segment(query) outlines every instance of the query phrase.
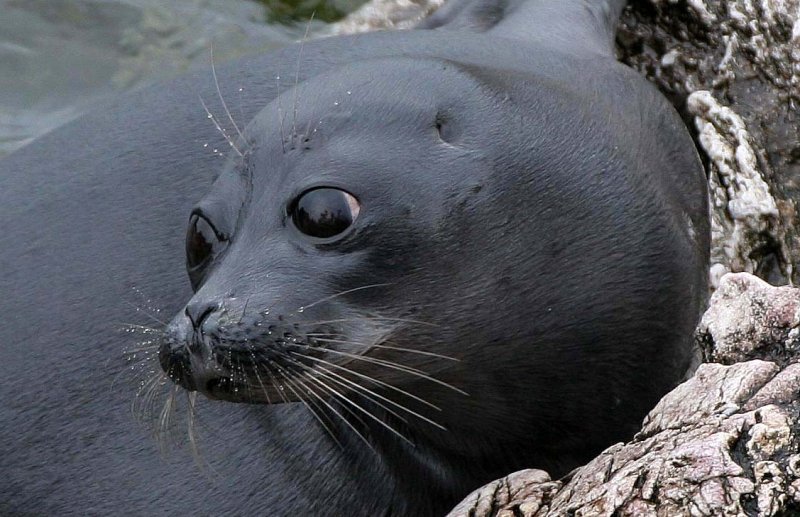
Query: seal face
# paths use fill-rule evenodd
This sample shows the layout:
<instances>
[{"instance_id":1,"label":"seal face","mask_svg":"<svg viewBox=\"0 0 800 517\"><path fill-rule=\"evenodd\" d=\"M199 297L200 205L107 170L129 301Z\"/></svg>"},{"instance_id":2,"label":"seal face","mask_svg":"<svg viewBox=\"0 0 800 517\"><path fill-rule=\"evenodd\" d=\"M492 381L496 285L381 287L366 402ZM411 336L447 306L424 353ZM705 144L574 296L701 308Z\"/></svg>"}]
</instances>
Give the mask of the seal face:
<instances>
[{"instance_id":1,"label":"seal face","mask_svg":"<svg viewBox=\"0 0 800 517\"><path fill-rule=\"evenodd\" d=\"M557 471L633 430L660 393L673 384L688 365L690 337L699 306L678 302L703 283L703 201L680 192L657 174L674 156L672 151L644 153L654 142L630 132L657 135L663 119L654 116L652 129L601 124L599 120L641 120L640 109L658 97L649 90L624 104L548 74L505 72L444 59L395 57L349 63L310 78L270 102L245 130L242 159L231 162L191 216L187 238L187 263L196 294L169 325L159 353L162 367L178 385L224 401L268 404L303 402L326 428L346 428L371 443L376 425L401 440L494 465L509 463L497 450L515 450L516 437L498 433L498 427L516 426L535 438L525 461ZM629 78L612 69L602 79L621 89ZM697 157L690 149L683 165L697 173ZM656 207L652 203L671 195L673 205Z\"/></svg>"},{"instance_id":2,"label":"seal face","mask_svg":"<svg viewBox=\"0 0 800 517\"><path fill-rule=\"evenodd\" d=\"M484 242L473 250L460 245L460 227L480 224L477 204L492 173L488 148L503 123L495 106L495 93L451 62L395 59L391 62L352 65L306 82L262 110L246 131L248 142L243 160L231 166L191 216L187 237L187 267L197 293L172 324L160 352L162 367L183 387L229 401L275 403L356 390L366 394L365 382L389 384L403 390L417 384L451 385L431 374L461 360L458 343L474 333L469 324L463 337L453 333L451 312L464 310L460 303L442 307L445 296L459 299L474 296L474 280L466 277L449 291L436 284L469 272L452 269L465 250L481 255ZM292 128L282 127L276 106L290 103L295 94L302 101ZM454 96L448 85L472 83L468 97ZM372 77L376 65L390 70L378 85ZM381 92L391 83L397 93L389 99ZM415 159L405 156L413 148ZM450 391L464 391L454 384ZM439 336L452 333L444 342Z\"/></svg>"}]
</instances>

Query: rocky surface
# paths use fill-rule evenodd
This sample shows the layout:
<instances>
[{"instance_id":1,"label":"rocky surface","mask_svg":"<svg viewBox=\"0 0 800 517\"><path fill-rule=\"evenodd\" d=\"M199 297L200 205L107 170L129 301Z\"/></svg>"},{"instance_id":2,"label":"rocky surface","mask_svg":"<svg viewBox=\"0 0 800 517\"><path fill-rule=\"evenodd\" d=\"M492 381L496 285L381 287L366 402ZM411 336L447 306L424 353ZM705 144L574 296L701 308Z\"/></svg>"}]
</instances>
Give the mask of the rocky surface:
<instances>
[{"instance_id":1,"label":"rocky surface","mask_svg":"<svg viewBox=\"0 0 800 517\"><path fill-rule=\"evenodd\" d=\"M704 156L711 190L713 243L711 272L712 286L727 271L754 273L777 284L796 279L800 248L796 201L800 196L800 0L640 0L632 3L624 13L617 40L620 59L646 76L673 102L690 127L694 127L697 145Z\"/></svg>"},{"instance_id":2,"label":"rocky surface","mask_svg":"<svg viewBox=\"0 0 800 517\"><path fill-rule=\"evenodd\" d=\"M387 29L406 29L412 27L443 4L445 0L371 0L340 22L333 25L333 34L346 34Z\"/></svg>"}]
</instances>

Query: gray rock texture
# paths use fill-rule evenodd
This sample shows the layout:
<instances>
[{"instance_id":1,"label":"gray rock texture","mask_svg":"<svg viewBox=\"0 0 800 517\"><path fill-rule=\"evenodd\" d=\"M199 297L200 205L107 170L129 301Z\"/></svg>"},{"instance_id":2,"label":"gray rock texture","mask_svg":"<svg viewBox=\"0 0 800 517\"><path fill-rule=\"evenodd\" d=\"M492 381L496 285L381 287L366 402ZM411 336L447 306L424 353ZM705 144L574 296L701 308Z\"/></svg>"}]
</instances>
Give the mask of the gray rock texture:
<instances>
[{"instance_id":1,"label":"gray rock texture","mask_svg":"<svg viewBox=\"0 0 800 517\"><path fill-rule=\"evenodd\" d=\"M331 31L335 34L346 34L387 29L406 29L412 27L443 4L445 0L371 0L340 22L334 25Z\"/></svg>"},{"instance_id":2,"label":"gray rock texture","mask_svg":"<svg viewBox=\"0 0 800 517\"><path fill-rule=\"evenodd\" d=\"M620 59L646 76L673 102L690 127L694 125L697 145L705 159L712 199L712 286L727 271L754 273L777 284L796 279L800 247L796 201L800 196L800 0L643 0L632 3L624 13L617 40Z\"/></svg>"}]
</instances>

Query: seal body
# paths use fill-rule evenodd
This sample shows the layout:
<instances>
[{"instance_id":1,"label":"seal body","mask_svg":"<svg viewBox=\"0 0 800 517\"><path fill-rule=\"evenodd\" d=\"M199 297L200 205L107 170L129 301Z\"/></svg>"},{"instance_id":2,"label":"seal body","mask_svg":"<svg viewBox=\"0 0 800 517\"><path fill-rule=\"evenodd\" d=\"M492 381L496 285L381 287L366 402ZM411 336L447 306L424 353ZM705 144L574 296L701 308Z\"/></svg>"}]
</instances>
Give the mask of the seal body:
<instances>
[{"instance_id":1,"label":"seal body","mask_svg":"<svg viewBox=\"0 0 800 517\"><path fill-rule=\"evenodd\" d=\"M527 2L468 2L439 14L424 30L351 36L310 42L219 68L221 94L242 132L231 137L228 161L202 149L226 146L195 98L216 98L216 85L202 74L133 94L44 138L1 162L0 210L7 224L1 240L3 312L10 316L0 331L7 362L3 364L3 453L9 467L1 492L11 495L0 509L51 512L67 508L113 513L123 504L133 512L174 511L389 515L441 514L476 486L520 468L539 467L559 475L636 430L647 410L679 380L689 363L691 335L705 297L708 232L705 179L690 138L672 108L649 84L613 60L609 47L621 2ZM144 432L132 428L123 409L128 392L108 388L117 372L105 365L120 349L117 325L129 318L131 285L172 316L157 342L160 365L177 387L215 399L201 415L211 431L201 453L217 474L211 483L184 457L160 462ZM542 23L543 11L587 37L566 38L559 23ZM185 259L194 293L181 271ZM186 259L181 249L187 216Z\"/></svg>"}]
</instances>

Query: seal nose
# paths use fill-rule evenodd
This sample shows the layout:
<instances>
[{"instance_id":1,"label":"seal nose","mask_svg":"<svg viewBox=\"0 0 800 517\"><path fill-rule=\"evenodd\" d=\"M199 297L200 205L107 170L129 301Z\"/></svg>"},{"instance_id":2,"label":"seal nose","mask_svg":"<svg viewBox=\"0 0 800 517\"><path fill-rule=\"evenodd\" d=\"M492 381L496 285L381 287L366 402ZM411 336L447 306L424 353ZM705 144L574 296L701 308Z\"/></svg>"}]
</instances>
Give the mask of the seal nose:
<instances>
[{"instance_id":1,"label":"seal nose","mask_svg":"<svg viewBox=\"0 0 800 517\"><path fill-rule=\"evenodd\" d=\"M195 331L199 330L204 320L219 308L219 303L208 301L195 301L188 304L185 309L185 314L190 320Z\"/></svg>"}]
</instances>

